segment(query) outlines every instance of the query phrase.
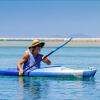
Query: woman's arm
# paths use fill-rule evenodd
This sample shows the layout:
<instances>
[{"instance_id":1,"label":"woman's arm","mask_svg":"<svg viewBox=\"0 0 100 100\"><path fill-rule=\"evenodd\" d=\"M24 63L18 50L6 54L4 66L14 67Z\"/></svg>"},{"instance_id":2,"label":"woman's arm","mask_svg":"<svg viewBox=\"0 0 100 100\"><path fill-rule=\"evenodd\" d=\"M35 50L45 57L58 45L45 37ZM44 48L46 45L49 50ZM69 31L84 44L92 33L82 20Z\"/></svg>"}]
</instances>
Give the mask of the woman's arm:
<instances>
[{"instance_id":1,"label":"woman's arm","mask_svg":"<svg viewBox=\"0 0 100 100\"><path fill-rule=\"evenodd\" d=\"M27 60L29 58L29 54L27 53L25 53L22 57L20 61L18 62L17 67L19 70L19 75L23 75L23 69L22 64L24 64Z\"/></svg>"},{"instance_id":2,"label":"woman's arm","mask_svg":"<svg viewBox=\"0 0 100 100\"><path fill-rule=\"evenodd\" d=\"M42 61L48 65L52 64L51 63L51 62L47 57L43 56L42 58L43 60Z\"/></svg>"}]
</instances>

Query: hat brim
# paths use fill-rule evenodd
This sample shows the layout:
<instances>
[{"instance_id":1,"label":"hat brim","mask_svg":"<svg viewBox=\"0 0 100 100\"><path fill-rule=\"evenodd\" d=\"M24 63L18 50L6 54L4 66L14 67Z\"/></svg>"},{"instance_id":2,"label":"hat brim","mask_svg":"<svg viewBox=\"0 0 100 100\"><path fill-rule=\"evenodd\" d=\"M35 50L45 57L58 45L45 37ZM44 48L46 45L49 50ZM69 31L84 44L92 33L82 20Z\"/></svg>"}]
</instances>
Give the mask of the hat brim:
<instances>
[{"instance_id":1,"label":"hat brim","mask_svg":"<svg viewBox=\"0 0 100 100\"><path fill-rule=\"evenodd\" d=\"M42 43L38 43L29 47L29 49L35 47L39 45L42 49L43 48L45 44L44 42L40 42Z\"/></svg>"}]
</instances>

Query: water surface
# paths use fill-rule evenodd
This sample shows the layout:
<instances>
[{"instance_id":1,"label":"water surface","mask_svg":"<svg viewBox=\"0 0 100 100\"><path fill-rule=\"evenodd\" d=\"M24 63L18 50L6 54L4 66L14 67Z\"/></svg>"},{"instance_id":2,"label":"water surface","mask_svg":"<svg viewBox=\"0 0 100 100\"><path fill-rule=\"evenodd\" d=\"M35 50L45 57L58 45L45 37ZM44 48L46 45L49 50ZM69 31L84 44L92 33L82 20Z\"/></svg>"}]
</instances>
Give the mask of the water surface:
<instances>
[{"instance_id":1,"label":"water surface","mask_svg":"<svg viewBox=\"0 0 100 100\"><path fill-rule=\"evenodd\" d=\"M0 99L11 100L54 100L83 100L88 98L88 100L99 100L100 96L100 68L99 70L100 64L100 47L65 47L63 48L62 48L49 57L54 65L60 65L65 66L71 68L81 69L85 69L89 67L94 67L98 70L94 78L90 80L84 80L70 79L66 79L48 78L41 78L23 77L18 77L12 76L14 77L8 76L0 76ZM23 54L23 52L28 48L24 47L0 47L0 68L11 68L16 67L17 63ZM47 47L49 48L44 48L42 51L42 53L47 54L51 51L55 49L54 47Z\"/></svg>"}]
</instances>

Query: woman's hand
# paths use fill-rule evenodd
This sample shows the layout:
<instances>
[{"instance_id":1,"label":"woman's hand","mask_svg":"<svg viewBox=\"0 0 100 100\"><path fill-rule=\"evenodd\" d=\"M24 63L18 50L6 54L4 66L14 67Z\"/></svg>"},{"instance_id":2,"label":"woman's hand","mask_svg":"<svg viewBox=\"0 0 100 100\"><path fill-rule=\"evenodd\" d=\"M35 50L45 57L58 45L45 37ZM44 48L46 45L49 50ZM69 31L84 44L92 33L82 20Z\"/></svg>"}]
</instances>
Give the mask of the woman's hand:
<instances>
[{"instance_id":1,"label":"woman's hand","mask_svg":"<svg viewBox=\"0 0 100 100\"><path fill-rule=\"evenodd\" d=\"M23 76L23 69L20 69L19 72L19 76Z\"/></svg>"},{"instance_id":2,"label":"woman's hand","mask_svg":"<svg viewBox=\"0 0 100 100\"><path fill-rule=\"evenodd\" d=\"M48 56L43 56L42 59L42 61L48 65L52 64L51 63L51 61L46 57Z\"/></svg>"}]
</instances>

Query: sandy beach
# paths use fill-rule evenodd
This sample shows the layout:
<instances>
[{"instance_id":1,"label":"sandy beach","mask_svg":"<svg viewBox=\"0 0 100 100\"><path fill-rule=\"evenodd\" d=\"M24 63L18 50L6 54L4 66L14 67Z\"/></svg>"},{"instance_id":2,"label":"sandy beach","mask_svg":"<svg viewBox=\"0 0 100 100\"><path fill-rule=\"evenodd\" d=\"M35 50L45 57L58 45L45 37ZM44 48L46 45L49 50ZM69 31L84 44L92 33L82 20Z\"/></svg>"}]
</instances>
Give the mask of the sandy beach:
<instances>
[{"instance_id":1,"label":"sandy beach","mask_svg":"<svg viewBox=\"0 0 100 100\"><path fill-rule=\"evenodd\" d=\"M45 41L46 43L45 47L46 46L47 47L51 47L55 46L56 47L62 44L67 41L68 41L69 38L0 38L0 44L1 48L3 46L27 46L31 45L31 41L35 39L42 40L40 41ZM99 47L100 45L100 38L73 38L70 43L69 43L65 46L74 47Z\"/></svg>"}]
</instances>

